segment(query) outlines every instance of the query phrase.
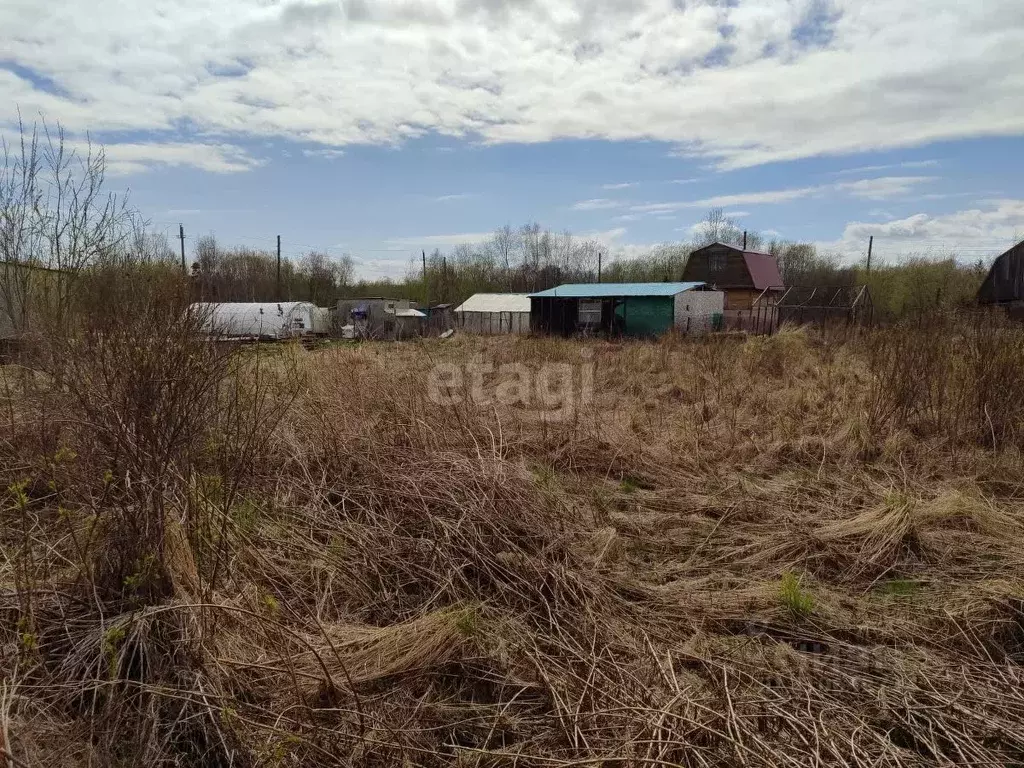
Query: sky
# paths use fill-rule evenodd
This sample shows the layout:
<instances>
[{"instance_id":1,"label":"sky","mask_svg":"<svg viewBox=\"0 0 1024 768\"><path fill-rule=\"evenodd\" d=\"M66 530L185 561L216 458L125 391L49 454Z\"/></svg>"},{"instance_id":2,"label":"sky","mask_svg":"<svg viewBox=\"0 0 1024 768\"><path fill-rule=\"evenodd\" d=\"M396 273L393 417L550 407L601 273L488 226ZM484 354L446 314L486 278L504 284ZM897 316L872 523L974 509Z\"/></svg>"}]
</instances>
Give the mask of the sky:
<instances>
[{"instance_id":1,"label":"sky","mask_svg":"<svg viewBox=\"0 0 1024 768\"><path fill-rule=\"evenodd\" d=\"M109 189L126 191L156 231L175 236L183 223L189 252L199 236L214 233L220 243L272 248L279 233L286 257L314 248L353 256L361 277L402 276L418 252L481 240L498 226L530 222L599 239L611 254L628 258L658 243L686 240L707 209L720 207L742 227L787 240L811 242L850 261L863 257L872 236L877 259L955 252L964 260L993 257L1024 235L1024 6L1020 0L302 0L47 0L1 0L0 5L0 133L10 142L21 119L62 125L72 143L104 146Z\"/></svg>"}]
</instances>

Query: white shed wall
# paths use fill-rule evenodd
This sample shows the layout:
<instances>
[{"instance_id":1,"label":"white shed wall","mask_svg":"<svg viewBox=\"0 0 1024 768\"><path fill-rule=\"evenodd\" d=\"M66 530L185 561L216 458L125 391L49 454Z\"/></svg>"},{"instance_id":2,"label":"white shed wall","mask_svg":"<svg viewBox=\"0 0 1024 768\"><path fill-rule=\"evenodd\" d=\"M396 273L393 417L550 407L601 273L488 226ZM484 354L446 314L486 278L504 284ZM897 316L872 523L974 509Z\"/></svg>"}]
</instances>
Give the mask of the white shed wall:
<instances>
[{"instance_id":1,"label":"white shed wall","mask_svg":"<svg viewBox=\"0 0 1024 768\"><path fill-rule=\"evenodd\" d=\"M192 305L194 311L202 312L206 330L209 334L231 337L258 337L279 339L307 335L313 333L315 306L307 302L227 303L200 303Z\"/></svg>"},{"instance_id":2,"label":"white shed wall","mask_svg":"<svg viewBox=\"0 0 1024 768\"><path fill-rule=\"evenodd\" d=\"M674 320L677 329L686 333L704 333L714 329L713 320L715 314L721 314L724 310L724 293L720 291L707 291L689 290L675 295L674 300L675 305Z\"/></svg>"}]
</instances>

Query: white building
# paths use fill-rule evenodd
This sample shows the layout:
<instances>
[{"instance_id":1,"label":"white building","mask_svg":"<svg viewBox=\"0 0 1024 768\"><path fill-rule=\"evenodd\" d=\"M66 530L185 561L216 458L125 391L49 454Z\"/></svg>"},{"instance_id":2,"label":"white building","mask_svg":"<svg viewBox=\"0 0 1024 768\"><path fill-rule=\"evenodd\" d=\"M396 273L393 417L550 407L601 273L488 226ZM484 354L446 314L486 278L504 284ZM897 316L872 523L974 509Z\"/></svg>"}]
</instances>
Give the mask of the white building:
<instances>
[{"instance_id":1,"label":"white building","mask_svg":"<svg viewBox=\"0 0 1024 768\"><path fill-rule=\"evenodd\" d=\"M530 315L531 303L527 294L511 293L499 294L479 293L472 296L454 310L456 321L456 327L465 332L484 334L525 334L530 332Z\"/></svg>"},{"instance_id":2,"label":"white building","mask_svg":"<svg viewBox=\"0 0 1024 768\"><path fill-rule=\"evenodd\" d=\"M324 312L310 302L225 302L221 303L196 303L191 305L190 311L201 313L204 330L211 335L224 338L269 339L275 340L308 336L326 332Z\"/></svg>"}]
</instances>

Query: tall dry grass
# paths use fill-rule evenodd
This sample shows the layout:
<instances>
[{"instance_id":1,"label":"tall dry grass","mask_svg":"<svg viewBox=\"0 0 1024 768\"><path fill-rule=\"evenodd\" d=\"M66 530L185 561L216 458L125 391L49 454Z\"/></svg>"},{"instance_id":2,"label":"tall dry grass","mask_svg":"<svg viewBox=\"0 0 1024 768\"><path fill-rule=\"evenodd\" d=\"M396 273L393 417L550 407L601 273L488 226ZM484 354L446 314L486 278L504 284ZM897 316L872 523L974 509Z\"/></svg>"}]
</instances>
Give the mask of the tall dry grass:
<instances>
[{"instance_id":1,"label":"tall dry grass","mask_svg":"<svg viewBox=\"0 0 1024 768\"><path fill-rule=\"evenodd\" d=\"M78 395L9 373L3 412L18 440L0 444L5 456L0 608L3 747L13 764L629 766L1011 764L1024 759L1022 571L1016 544L1024 524L1017 394L1021 332L1010 325L951 323L825 338L799 329L745 341L722 337L620 343L501 338L248 350L222 358L183 334L158 343L110 332L68 365L86 389ZM535 373L546 363L569 363L575 394L592 375L594 398L565 412L555 403L500 402L493 394L523 369ZM475 402L467 383L434 402L427 385L437 365L491 364L478 379L490 402Z\"/></svg>"}]
</instances>

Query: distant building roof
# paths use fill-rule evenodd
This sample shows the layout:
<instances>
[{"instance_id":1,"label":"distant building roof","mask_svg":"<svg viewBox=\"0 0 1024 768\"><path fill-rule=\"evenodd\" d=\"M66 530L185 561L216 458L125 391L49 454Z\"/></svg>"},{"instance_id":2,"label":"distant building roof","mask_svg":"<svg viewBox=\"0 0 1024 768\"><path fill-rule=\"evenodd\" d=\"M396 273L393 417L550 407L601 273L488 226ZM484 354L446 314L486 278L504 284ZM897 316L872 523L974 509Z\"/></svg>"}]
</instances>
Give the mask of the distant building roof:
<instances>
[{"instance_id":1,"label":"distant building roof","mask_svg":"<svg viewBox=\"0 0 1024 768\"><path fill-rule=\"evenodd\" d=\"M58 273L62 271L60 269L29 261L21 261L0 259L0 268L5 269L28 269L38 271Z\"/></svg>"},{"instance_id":2,"label":"distant building roof","mask_svg":"<svg viewBox=\"0 0 1024 768\"><path fill-rule=\"evenodd\" d=\"M511 293L498 294L490 293L479 293L472 296L453 311L458 312L487 312L491 313L506 312L530 312L530 301L527 294Z\"/></svg>"},{"instance_id":3,"label":"distant building roof","mask_svg":"<svg viewBox=\"0 0 1024 768\"><path fill-rule=\"evenodd\" d=\"M410 307L409 309L399 310L395 312L396 317L419 318L425 318L426 314L419 310Z\"/></svg>"},{"instance_id":4,"label":"distant building roof","mask_svg":"<svg viewBox=\"0 0 1024 768\"><path fill-rule=\"evenodd\" d=\"M995 259L989 272L979 290L977 296L978 301L983 304L1006 304L1024 300L1024 240Z\"/></svg>"},{"instance_id":5,"label":"distant building roof","mask_svg":"<svg viewBox=\"0 0 1024 768\"><path fill-rule=\"evenodd\" d=\"M654 282L650 283L613 283L567 284L529 295L533 298L601 298L627 296L639 297L662 296L671 296L705 286L704 282Z\"/></svg>"}]
</instances>

